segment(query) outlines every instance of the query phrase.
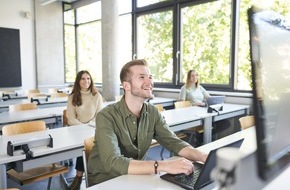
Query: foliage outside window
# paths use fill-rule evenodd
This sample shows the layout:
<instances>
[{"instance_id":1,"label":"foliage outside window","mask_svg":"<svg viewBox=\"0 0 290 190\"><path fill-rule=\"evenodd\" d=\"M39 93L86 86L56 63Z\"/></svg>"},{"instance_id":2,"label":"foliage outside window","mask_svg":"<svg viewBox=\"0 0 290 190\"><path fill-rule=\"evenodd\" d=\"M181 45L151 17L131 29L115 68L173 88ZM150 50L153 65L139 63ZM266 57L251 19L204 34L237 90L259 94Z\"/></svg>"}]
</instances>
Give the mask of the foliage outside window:
<instances>
[{"instance_id":1,"label":"foliage outside window","mask_svg":"<svg viewBox=\"0 0 290 190\"><path fill-rule=\"evenodd\" d=\"M137 58L142 58L147 60L149 64L151 73L152 73L155 82L172 82L173 74L173 62L172 58L173 50L173 25L172 20L173 18L172 11L164 11L156 13L143 15L138 17L137 24L138 22L137 29L138 29L137 33L138 37L137 46L138 47L137 54Z\"/></svg>"},{"instance_id":2,"label":"foliage outside window","mask_svg":"<svg viewBox=\"0 0 290 190\"><path fill-rule=\"evenodd\" d=\"M215 1L211 3L207 3L193 6L188 6L181 9L181 59L181 66L180 81L185 83L187 72L192 69L196 70L199 74L201 83L212 84L229 85L230 75L230 60L231 16L231 0L227 0L225 1Z\"/></svg>"}]
</instances>

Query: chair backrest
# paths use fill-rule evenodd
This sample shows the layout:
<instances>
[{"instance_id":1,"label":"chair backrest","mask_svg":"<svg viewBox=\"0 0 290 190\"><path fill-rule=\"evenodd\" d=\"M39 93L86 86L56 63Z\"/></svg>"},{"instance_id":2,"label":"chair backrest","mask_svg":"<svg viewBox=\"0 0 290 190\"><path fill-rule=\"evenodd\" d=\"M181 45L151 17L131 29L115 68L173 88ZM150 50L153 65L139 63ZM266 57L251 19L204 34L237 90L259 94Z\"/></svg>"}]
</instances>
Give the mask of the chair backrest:
<instances>
[{"instance_id":1,"label":"chair backrest","mask_svg":"<svg viewBox=\"0 0 290 190\"><path fill-rule=\"evenodd\" d=\"M48 91L49 94L58 93L58 89L56 88L49 88Z\"/></svg>"},{"instance_id":2,"label":"chair backrest","mask_svg":"<svg viewBox=\"0 0 290 190\"><path fill-rule=\"evenodd\" d=\"M64 97L68 97L68 94L64 93L51 93L50 96L51 98Z\"/></svg>"},{"instance_id":3,"label":"chair backrest","mask_svg":"<svg viewBox=\"0 0 290 190\"><path fill-rule=\"evenodd\" d=\"M239 118L239 122L240 122L241 129L246 129L250 127L253 127L255 124L255 120L253 115L248 115L250 116L246 116Z\"/></svg>"},{"instance_id":4,"label":"chair backrest","mask_svg":"<svg viewBox=\"0 0 290 190\"><path fill-rule=\"evenodd\" d=\"M24 104L20 104L10 105L9 108L9 112L21 111L26 110L33 110L38 108L38 106L34 103L22 103Z\"/></svg>"},{"instance_id":5,"label":"chair backrest","mask_svg":"<svg viewBox=\"0 0 290 190\"><path fill-rule=\"evenodd\" d=\"M32 93L39 93L41 92L37 89L32 89L28 90L25 90L25 95L28 95Z\"/></svg>"},{"instance_id":6,"label":"chair backrest","mask_svg":"<svg viewBox=\"0 0 290 190\"><path fill-rule=\"evenodd\" d=\"M87 175L88 177L87 165L89 156L91 152L92 148L94 144L94 136L88 138L87 137L84 141L83 159L84 169L86 184L86 187L88 187L88 179Z\"/></svg>"},{"instance_id":7,"label":"chair backrest","mask_svg":"<svg viewBox=\"0 0 290 190\"><path fill-rule=\"evenodd\" d=\"M67 110L65 110L67 109L63 110L63 120L62 121L63 127L68 126L68 121L67 114Z\"/></svg>"},{"instance_id":8,"label":"chair backrest","mask_svg":"<svg viewBox=\"0 0 290 190\"><path fill-rule=\"evenodd\" d=\"M174 103L175 107L175 108L179 108L190 107L191 105L190 101L178 101Z\"/></svg>"},{"instance_id":9,"label":"chair backrest","mask_svg":"<svg viewBox=\"0 0 290 190\"><path fill-rule=\"evenodd\" d=\"M162 104L155 104L155 105L159 111L164 111L164 108Z\"/></svg>"},{"instance_id":10,"label":"chair backrest","mask_svg":"<svg viewBox=\"0 0 290 190\"><path fill-rule=\"evenodd\" d=\"M6 125L2 127L2 135L4 136L8 136L20 134L27 133L31 132L40 131L46 130L46 126L45 122L41 120L36 120L38 121L33 121L17 123L13 124Z\"/></svg>"},{"instance_id":11,"label":"chair backrest","mask_svg":"<svg viewBox=\"0 0 290 190\"><path fill-rule=\"evenodd\" d=\"M115 101L117 101L122 100L120 99L124 96L122 95L116 95L115 97Z\"/></svg>"},{"instance_id":12,"label":"chair backrest","mask_svg":"<svg viewBox=\"0 0 290 190\"><path fill-rule=\"evenodd\" d=\"M41 98L39 97L43 98L47 98L48 97L47 94L41 93L31 93L27 95L29 101L31 101L31 98L37 98L35 97Z\"/></svg>"}]
</instances>

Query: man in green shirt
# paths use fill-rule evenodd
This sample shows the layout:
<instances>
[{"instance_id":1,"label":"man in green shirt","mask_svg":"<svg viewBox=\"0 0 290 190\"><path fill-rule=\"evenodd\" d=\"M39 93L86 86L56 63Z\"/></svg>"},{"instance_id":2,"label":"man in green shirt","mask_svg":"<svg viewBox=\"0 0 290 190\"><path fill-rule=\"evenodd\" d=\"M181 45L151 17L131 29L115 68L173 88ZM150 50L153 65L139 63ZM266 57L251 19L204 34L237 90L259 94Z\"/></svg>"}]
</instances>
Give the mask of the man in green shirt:
<instances>
[{"instance_id":1,"label":"man in green shirt","mask_svg":"<svg viewBox=\"0 0 290 190\"><path fill-rule=\"evenodd\" d=\"M120 74L120 78L124 91L124 96L119 102L109 105L101 110L96 117L96 124L95 141L88 162L88 178L90 186L124 174L156 174L159 172L165 172L173 174L183 173L188 174L192 173L194 169L191 160L205 162L207 155L197 150L187 143L181 140L171 131L166 122L155 106L145 102L146 99L153 97L152 91L153 87L153 80L148 67L146 61L142 60L134 60L124 65ZM178 154L181 158L161 161L147 161L143 160L153 138L157 140L160 144L170 151Z\"/></svg>"}]
</instances>

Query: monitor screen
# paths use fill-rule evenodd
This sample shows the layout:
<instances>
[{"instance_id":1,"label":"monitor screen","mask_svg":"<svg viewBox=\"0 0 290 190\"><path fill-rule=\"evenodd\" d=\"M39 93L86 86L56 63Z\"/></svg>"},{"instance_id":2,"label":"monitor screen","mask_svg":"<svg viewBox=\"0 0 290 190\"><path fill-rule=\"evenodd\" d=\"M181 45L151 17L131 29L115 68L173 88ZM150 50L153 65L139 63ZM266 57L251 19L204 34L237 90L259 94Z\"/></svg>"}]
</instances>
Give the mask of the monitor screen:
<instances>
[{"instance_id":1,"label":"monitor screen","mask_svg":"<svg viewBox=\"0 0 290 190\"><path fill-rule=\"evenodd\" d=\"M290 160L290 22L286 20L283 16L273 11L267 10L262 10L252 6L248 11L249 26L250 32L250 48L252 69L254 110L257 141L257 162L259 175L262 179L267 180L273 177L289 166Z\"/></svg>"}]
</instances>

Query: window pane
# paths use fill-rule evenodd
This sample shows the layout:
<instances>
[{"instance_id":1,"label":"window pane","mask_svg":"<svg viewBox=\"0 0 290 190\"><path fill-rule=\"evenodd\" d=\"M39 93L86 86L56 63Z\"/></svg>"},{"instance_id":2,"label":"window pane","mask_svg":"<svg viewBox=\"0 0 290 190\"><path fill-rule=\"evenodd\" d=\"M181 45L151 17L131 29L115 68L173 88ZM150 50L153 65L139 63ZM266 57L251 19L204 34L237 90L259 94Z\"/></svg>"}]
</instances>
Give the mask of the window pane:
<instances>
[{"instance_id":1,"label":"window pane","mask_svg":"<svg viewBox=\"0 0 290 190\"><path fill-rule=\"evenodd\" d=\"M76 64L75 45L75 31L74 26L68 25L64 25L65 35L65 82L74 82L74 81L76 74Z\"/></svg>"},{"instance_id":2,"label":"window pane","mask_svg":"<svg viewBox=\"0 0 290 190\"><path fill-rule=\"evenodd\" d=\"M128 13L132 11L132 0L118 0L118 9L119 15L121 14Z\"/></svg>"},{"instance_id":3,"label":"window pane","mask_svg":"<svg viewBox=\"0 0 290 190\"><path fill-rule=\"evenodd\" d=\"M69 24L74 25L75 19L74 14L74 10L68 10L70 11L65 11L64 14L64 22L65 24Z\"/></svg>"},{"instance_id":4,"label":"window pane","mask_svg":"<svg viewBox=\"0 0 290 190\"><path fill-rule=\"evenodd\" d=\"M119 17L119 58L119 69L118 67L119 71L122 65L123 67L123 65L131 60L132 60L132 21L131 14L127 14Z\"/></svg>"},{"instance_id":5,"label":"window pane","mask_svg":"<svg viewBox=\"0 0 290 190\"><path fill-rule=\"evenodd\" d=\"M168 83L168 82L172 83L173 73L173 60L172 56L173 52L173 38L172 40L173 32L173 15L171 10L167 11L150 14L139 16L137 19L137 28L138 32L137 47L137 54L138 58L143 58L147 60L152 74L155 82L161 82Z\"/></svg>"},{"instance_id":6,"label":"window pane","mask_svg":"<svg viewBox=\"0 0 290 190\"><path fill-rule=\"evenodd\" d=\"M99 1L94 3L78 8L77 11L77 24L90 22L91 21L97 20L101 19L101 1Z\"/></svg>"},{"instance_id":7,"label":"window pane","mask_svg":"<svg viewBox=\"0 0 290 190\"><path fill-rule=\"evenodd\" d=\"M181 52L181 74L180 78L181 82L185 82L187 72L192 69L196 70L199 74L201 83L212 84L229 85L230 79L230 50L231 28L231 0L222 0L194 6L185 7L181 9Z\"/></svg>"},{"instance_id":8,"label":"window pane","mask_svg":"<svg viewBox=\"0 0 290 190\"><path fill-rule=\"evenodd\" d=\"M250 5L257 4L261 7L262 4L262 8L267 9L271 9L280 13L284 15L290 19L290 15L289 8L290 4L289 0L274 0L270 1L254 0L245 0L240 2L240 15L239 38L239 42L238 65L238 70L237 87L235 87L239 90L250 90L252 89L251 68L249 52L249 32L247 15L247 11L250 6Z\"/></svg>"},{"instance_id":9,"label":"window pane","mask_svg":"<svg viewBox=\"0 0 290 190\"><path fill-rule=\"evenodd\" d=\"M77 30L78 40L78 56L79 70L87 70L91 73L94 83L101 83L102 81L102 64L101 31L101 21L97 21L97 22L90 23L88 24L80 25Z\"/></svg>"},{"instance_id":10,"label":"window pane","mask_svg":"<svg viewBox=\"0 0 290 190\"><path fill-rule=\"evenodd\" d=\"M137 7L141 7L157 3L165 1L171 1L169 0L136 0L137 2Z\"/></svg>"}]
</instances>

